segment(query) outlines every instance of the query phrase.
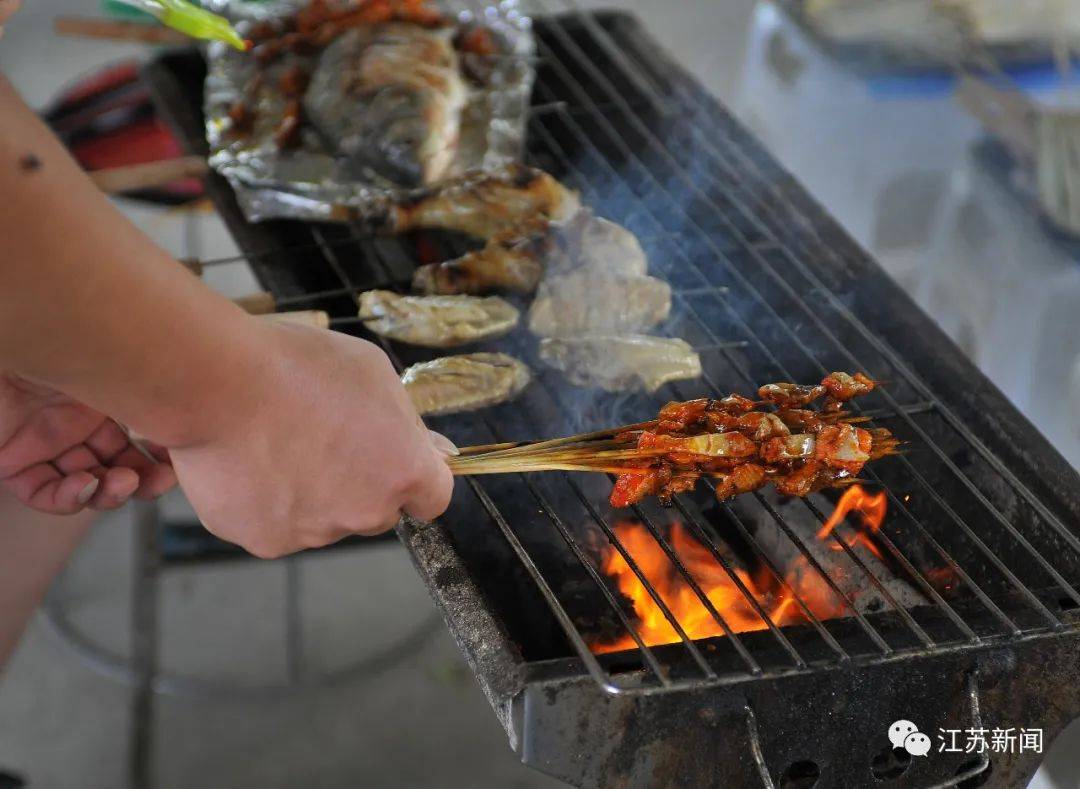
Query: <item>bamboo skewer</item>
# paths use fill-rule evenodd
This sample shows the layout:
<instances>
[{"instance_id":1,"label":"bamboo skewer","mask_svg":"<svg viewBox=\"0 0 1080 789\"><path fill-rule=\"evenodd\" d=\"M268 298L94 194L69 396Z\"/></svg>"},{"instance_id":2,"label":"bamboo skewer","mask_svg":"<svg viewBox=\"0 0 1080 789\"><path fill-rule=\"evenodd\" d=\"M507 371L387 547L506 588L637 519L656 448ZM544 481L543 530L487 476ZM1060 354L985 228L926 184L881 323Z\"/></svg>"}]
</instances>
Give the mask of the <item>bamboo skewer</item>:
<instances>
[{"instance_id":1,"label":"bamboo skewer","mask_svg":"<svg viewBox=\"0 0 1080 789\"><path fill-rule=\"evenodd\" d=\"M190 38L169 28L140 22L122 21L98 18L61 15L54 20L53 25L54 32L61 36L100 39L121 42L129 42L168 45L182 45L190 43Z\"/></svg>"},{"instance_id":2,"label":"bamboo skewer","mask_svg":"<svg viewBox=\"0 0 1080 789\"><path fill-rule=\"evenodd\" d=\"M581 442L585 442L612 436L625 432L648 429L656 425L656 420L647 421L616 427L603 429L587 433L539 442L507 442L494 444L478 445L462 448L457 459L463 460L472 455L483 453L493 456L505 456L515 450L530 452Z\"/></svg>"},{"instance_id":3,"label":"bamboo skewer","mask_svg":"<svg viewBox=\"0 0 1080 789\"><path fill-rule=\"evenodd\" d=\"M207 166L205 159L198 156L185 156L172 159L105 169L90 172L89 176L100 190L108 194L159 187L184 178L200 177L206 174Z\"/></svg>"},{"instance_id":4,"label":"bamboo skewer","mask_svg":"<svg viewBox=\"0 0 1080 789\"><path fill-rule=\"evenodd\" d=\"M618 474L640 470L640 466L619 461L648 460L664 453L660 450L639 450L635 439L615 440L614 435L646 429L656 425L655 420L535 443L519 443L509 442L463 448L460 455L449 459L448 463L454 475L508 473L557 470L566 471L587 471Z\"/></svg>"}]
</instances>

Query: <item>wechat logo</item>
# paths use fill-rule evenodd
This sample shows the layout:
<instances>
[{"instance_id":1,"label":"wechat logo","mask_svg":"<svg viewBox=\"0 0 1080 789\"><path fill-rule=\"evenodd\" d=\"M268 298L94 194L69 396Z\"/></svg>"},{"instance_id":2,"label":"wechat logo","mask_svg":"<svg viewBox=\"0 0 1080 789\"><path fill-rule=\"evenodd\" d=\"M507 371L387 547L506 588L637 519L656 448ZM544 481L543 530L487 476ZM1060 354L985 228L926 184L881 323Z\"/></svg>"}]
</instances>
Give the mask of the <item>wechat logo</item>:
<instances>
[{"instance_id":1,"label":"wechat logo","mask_svg":"<svg viewBox=\"0 0 1080 789\"><path fill-rule=\"evenodd\" d=\"M931 740L927 735L920 732L915 724L907 720L898 720L889 727L888 734L890 742L894 748L902 748L912 756L926 756L931 748Z\"/></svg>"}]
</instances>

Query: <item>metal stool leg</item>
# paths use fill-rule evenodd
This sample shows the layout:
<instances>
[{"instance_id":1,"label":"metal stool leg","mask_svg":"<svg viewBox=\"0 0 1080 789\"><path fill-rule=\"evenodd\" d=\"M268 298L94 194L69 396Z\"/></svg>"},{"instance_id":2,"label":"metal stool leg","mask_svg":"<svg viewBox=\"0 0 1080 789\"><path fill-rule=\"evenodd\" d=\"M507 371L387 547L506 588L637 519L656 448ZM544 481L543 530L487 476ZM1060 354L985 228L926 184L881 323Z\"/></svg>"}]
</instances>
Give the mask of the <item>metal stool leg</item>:
<instances>
[{"instance_id":1,"label":"metal stool leg","mask_svg":"<svg viewBox=\"0 0 1080 789\"><path fill-rule=\"evenodd\" d=\"M132 671L133 675L131 728L129 740L129 777L131 789L149 789L153 786L154 692L160 637L158 617L159 575L161 564L160 546L158 541L159 513L156 502L139 502L134 505L136 518L133 557L132 618Z\"/></svg>"}]
</instances>

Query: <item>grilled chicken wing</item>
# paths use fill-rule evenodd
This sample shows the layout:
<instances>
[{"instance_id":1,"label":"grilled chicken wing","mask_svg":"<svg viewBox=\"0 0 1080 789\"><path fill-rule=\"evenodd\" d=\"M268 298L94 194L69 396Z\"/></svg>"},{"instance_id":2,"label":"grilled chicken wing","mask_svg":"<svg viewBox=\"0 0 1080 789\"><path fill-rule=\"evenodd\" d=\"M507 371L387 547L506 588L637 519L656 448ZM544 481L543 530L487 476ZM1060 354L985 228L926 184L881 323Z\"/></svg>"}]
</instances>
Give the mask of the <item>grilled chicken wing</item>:
<instances>
[{"instance_id":1,"label":"grilled chicken wing","mask_svg":"<svg viewBox=\"0 0 1080 789\"><path fill-rule=\"evenodd\" d=\"M386 290L374 290L363 293L360 298L360 315L366 327L375 333L403 343L428 347L451 347L500 336L512 330L519 320L519 312L515 307L498 297L479 298L472 296L404 296Z\"/></svg>"},{"instance_id":2,"label":"grilled chicken wing","mask_svg":"<svg viewBox=\"0 0 1080 789\"><path fill-rule=\"evenodd\" d=\"M547 338L540 342L540 357L547 364L563 372L569 381L580 386L601 388L610 391L641 389L652 392L667 382L700 377L702 371L700 358L690 345L681 339L634 335L619 336L603 335L590 335L581 337Z\"/></svg>"},{"instance_id":3,"label":"grilled chicken wing","mask_svg":"<svg viewBox=\"0 0 1080 789\"><path fill-rule=\"evenodd\" d=\"M510 234L519 237L545 228L549 222L563 221L574 215L580 207L579 197L545 172L519 164L510 164L491 172L469 173L445 183L393 208L385 221L387 231L398 232L419 229L450 230L483 239Z\"/></svg>"},{"instance_id":4,"label":"grilled chicken wing","mask_svg":"<svg viewBox=\"0 0 1080 789\"><path fill-rule=\"evenodd\" d=\"M571 337L586 334L619 334L641 332L653 328L668 317L671 307L671 288L666 282L649 276L611 276L586 269L566 276L548 277L540 287L529 312L529 329L540 337Z\"/></svg>"},{"instance_id":5,"label":"grilled chicken wing","mask_svg":"<svg viewBox=\"0 0 1080 789\"><path fill-rule=\"evenodd\" d=\"M490 240L485 247L452 260L420 266L414 273L412 284L417 291L427 294L482 294L494 292L531 293L537 288L543 273L542 258L543 234L535 236L497 238Z\"/></svg>"},{"instance_id":6,"label":"grilled chicken wing","mask_svg":"<svg viewBox=\"0 0 1080 789\"><path fill-rule=\"evenodd\" d=\"M440 358L414 365L405 370L401 380L420 415L440 415L480 409L510 400L526 388L532 377L526 365L514 357L499 353L476 353Z\"/></svg>"},{"instance_id":7,"label":"grilled chicken wing","mask_svg":"<svg viewBox=\"0 0 1080 789\"><path fill-rule=\"evenodd\" d=\"M552 275L563 275L585 271L613 276L628 277L644 276L647 272L647 257L638 240L632 232L612 221L595 216L589 209L583 208L565 221L552 223L547 246L544 251L544 270Z\"/></svg>"}]
</instances>

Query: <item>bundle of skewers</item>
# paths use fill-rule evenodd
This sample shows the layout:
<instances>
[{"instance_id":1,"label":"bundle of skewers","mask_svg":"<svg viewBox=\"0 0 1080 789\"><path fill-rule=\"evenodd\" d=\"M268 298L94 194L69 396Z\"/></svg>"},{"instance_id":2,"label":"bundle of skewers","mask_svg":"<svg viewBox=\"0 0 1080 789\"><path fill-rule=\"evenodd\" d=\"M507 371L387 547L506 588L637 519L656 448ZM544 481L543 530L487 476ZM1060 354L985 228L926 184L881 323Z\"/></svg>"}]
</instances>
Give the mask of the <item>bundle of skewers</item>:
<instances>
[{"instance_id":1,"label":"bundle of skewers","mask_svg":"<svg viewBox=\"0 0 1080 789\"><path fill-rule=\"evenodd\" d=\"M844 410L845 402L873 391L877 383L861 373L833 372L813 387L781 382L760 387L757 400L736 394L720 399L700 399L666 404L655 420L542 442L494 444L467 448L449 462L455 475L467 475L548 471L587 471L618 475L609 502L615 507L627 507L655 494L665 506L675 494L691 490L702 479L712 479L717 499L724 500L771 484L783 495L803 497L828 487L842 487L855 483L865 463L896 453L900 442L886 429L859 427L868 420Z\"/></svg>"}]
</instances>

